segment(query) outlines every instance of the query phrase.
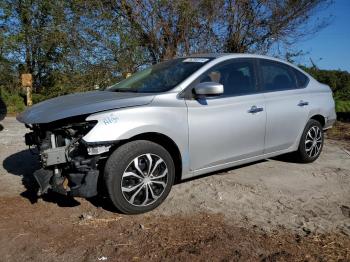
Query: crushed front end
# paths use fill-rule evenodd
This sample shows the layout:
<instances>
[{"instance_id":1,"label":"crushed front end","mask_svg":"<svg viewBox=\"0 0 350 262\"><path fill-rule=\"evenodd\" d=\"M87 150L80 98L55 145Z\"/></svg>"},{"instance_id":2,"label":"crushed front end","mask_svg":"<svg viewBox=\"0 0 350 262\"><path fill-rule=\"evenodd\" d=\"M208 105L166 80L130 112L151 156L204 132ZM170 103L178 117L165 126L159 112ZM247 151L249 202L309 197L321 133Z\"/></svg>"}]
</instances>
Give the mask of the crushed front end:
<instances>
[{"instance_id":1,"label":"crushed front end","mask_svg":"<svg viewBox=\"0 0 350 262\"><path fill-rule=\"evenodd\" d=\"M108 153L112 145L105 144L101 145L96 144L92 145L88 145L82 138L96 125L97 121L85 121L81 118L74 118L63 121L62 120L46 124L37 124L25 125L32 130L25 135L25 142L32 150L34 146L37 149L32 151L38 154L42 168L35 172L34 176L39 185L39 195L46 193L49 189L59 193L72 196L91 197L96 195L101 162L108 157Z\"/></svg>"}]
</instances>

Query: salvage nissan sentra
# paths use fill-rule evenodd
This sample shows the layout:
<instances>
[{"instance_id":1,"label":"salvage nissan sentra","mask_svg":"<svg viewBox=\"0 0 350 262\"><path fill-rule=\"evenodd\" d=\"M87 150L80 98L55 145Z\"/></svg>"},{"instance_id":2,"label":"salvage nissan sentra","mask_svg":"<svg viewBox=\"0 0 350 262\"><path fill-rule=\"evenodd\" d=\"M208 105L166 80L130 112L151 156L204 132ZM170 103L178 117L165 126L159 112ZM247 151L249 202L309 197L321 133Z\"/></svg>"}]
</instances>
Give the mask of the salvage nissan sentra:
<instances>
[{"instance_id":1,"label":"salvage nissan sentra","mask_svg":"<svg viewBox=\"0 0 350 262\"><path fill-rule=\"evenodd\" d=\"M146 212L155 208L167 197L175 180L181 180L230 167L291 152L302 163L314 162L319 156L323 146L323 132L336 121L335 106L330 87L320 83L294 65L271 57L243 54L227 54L213 55L209 54L171 60L150 67L104 90L69 95L51 99L35 105L16 117L32 131L25 135L26 144L38 148L42 168L34 173L42 194L52 190L66 195L92 197L99 193L98 181L102 181L112 202L121 212L132 214Z\"/></svg>"}]
</instances>

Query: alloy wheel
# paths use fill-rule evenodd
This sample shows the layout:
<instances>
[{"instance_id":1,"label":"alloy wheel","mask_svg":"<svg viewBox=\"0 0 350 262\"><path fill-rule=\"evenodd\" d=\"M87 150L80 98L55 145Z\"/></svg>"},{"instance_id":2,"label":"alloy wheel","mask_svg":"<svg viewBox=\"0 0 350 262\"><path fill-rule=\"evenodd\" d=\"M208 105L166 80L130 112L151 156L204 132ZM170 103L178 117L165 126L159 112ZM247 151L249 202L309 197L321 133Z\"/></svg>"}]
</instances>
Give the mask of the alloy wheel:
<instances>
[{"instance_id":1,"label":"alloy wheel","mask_svg":"<svg viewBox=\"0 0 350 262\"><path fill-rule=\"evenodd\" d=\"M318 155L322 147L322 143L323 141L322 137L322 133L321 129L317 126L312 126L307 133L305 141L305 149L308 156L312 158Z\"/></svg>"},{"instance_id":2,"label":"alloy wheel","mask_svg":"<svg viewBox=\"0 0 350 262\"><path fill-rule=\"evenodd\" d=\"M121 181L121 185L122 193L124 197L131 205L138 206L147 206L155 202L164 192L166 188L168 180L168 170L167 166L165 162L162 158L157 155L149 153L136 157L128 166L123 173Z\"/></svg>"}]
</instances>

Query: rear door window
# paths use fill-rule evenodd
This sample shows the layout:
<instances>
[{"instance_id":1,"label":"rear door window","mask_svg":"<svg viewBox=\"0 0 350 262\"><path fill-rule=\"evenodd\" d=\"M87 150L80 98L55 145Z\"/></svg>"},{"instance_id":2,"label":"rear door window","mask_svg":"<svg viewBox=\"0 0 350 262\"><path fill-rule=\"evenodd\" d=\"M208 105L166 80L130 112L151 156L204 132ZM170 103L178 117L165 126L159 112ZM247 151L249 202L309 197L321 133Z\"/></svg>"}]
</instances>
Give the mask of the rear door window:
<instances>
[{"instance_id":1,"label":"rear door window","mask_svg":"<svg viewBox=\"0 0 350 262\"><path fill-rule=\"evenodd\" d=\"M261 79L261 87L262 91L275 91L295 89L298 88L295 76L293 72L291 67L282 63L268 60L260 59L259 65L260 63Z\"/></svg>"}]
</instances>

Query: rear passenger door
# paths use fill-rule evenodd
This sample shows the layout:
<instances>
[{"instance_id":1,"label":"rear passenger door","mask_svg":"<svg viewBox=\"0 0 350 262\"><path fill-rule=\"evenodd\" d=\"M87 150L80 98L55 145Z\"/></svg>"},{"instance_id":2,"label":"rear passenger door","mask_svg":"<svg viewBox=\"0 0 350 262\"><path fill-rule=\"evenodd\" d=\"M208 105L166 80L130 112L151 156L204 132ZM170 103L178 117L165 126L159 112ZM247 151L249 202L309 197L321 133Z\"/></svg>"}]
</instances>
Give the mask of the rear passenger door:
<instances>
[{"instance_id":1,"label":"rear passenger door","mask_svg":"<svg viewBox=\"0 0 350 262\"><path fill-rule=\"evenodd\" d=\"M272 60L262 59L258 59L258 66L260 73L260 90L264 92L267 116L266 127L265 148L264 153L270 153L290 148L296 143L307 122L310 98L305 88L308 82L308 78L298 70L286 64Z\"/></svg>"}]
</instances>

